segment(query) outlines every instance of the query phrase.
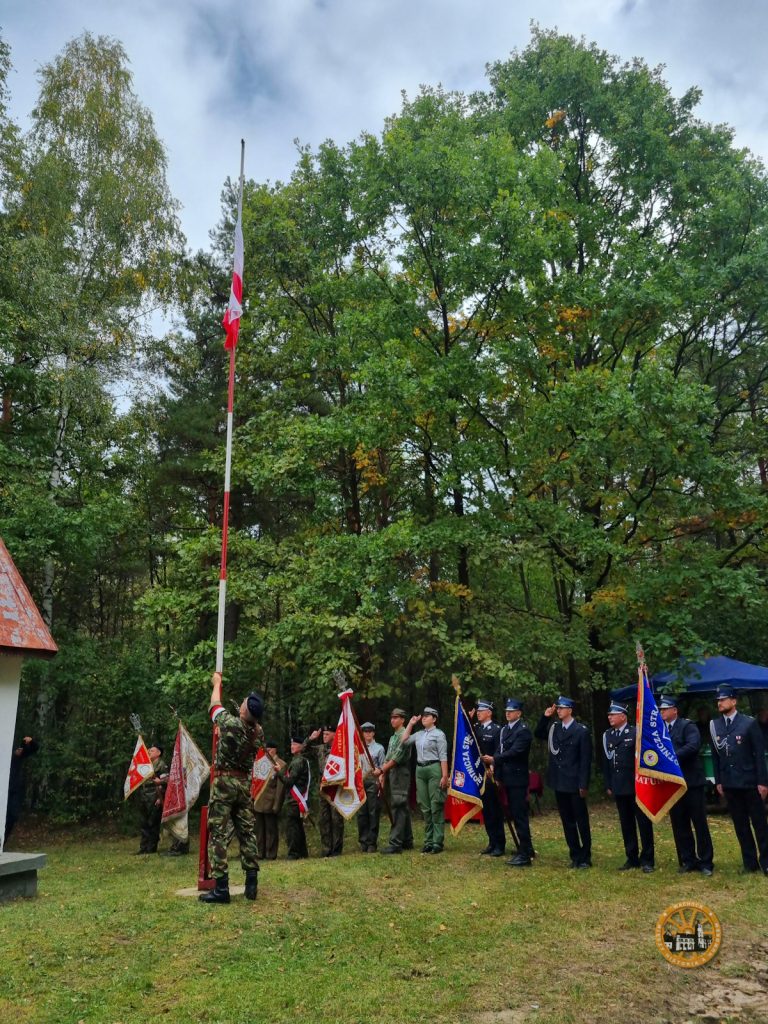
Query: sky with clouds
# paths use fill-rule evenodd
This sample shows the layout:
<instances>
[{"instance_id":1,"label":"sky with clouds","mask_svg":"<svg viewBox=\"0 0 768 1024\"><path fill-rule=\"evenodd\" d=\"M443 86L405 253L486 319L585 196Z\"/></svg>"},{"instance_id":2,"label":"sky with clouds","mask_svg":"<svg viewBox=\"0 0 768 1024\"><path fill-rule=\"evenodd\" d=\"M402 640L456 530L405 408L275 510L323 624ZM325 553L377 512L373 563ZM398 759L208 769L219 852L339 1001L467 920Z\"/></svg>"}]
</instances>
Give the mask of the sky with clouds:
<instances>
[{"instance_id":1,"label":"sky with clouds","mask_svg":"<svg viewBox=\"0 0 768 1024\"><path fill-rule=\"evenodd\" d=\"M295 139L313 146L330 137L342 145L365 130L378 133L386 116L399 110L401 90L413 95L421 83L469 92L485 84L485 65L527 45L531 21L592 41L623 59L639 56L652 65L665 64L667 81L677 96L694 84L704 91L700 114L706 120L731 124L737 143L768 159L768 64L764 55L768 32L768 3L758 0L620 0L249 0L166 0L162 5L153 0L28 0L23 4L2 0L0 33L11 46L14 69L9 80L12 116L24 127L37 94L37 71L83 30L120 39L130 59L136 92L151 112L167 149L171 190L182 204L181 221L192 249L207 246L209 230L219 218L221 189L225 178L239 173L239 138L246 138L246 176L259 181L287 179L295 162Z\"/></svg>"}]
</instances>

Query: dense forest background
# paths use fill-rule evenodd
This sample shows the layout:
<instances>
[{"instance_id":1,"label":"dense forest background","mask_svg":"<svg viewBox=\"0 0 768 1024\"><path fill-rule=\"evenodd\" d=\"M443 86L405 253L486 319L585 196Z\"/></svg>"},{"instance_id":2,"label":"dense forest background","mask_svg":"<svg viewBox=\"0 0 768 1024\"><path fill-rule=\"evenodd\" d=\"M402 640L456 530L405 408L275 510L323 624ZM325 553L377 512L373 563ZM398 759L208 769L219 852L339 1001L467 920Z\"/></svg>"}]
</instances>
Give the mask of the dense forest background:
<instances>
[{"instance_id":1,"label":"dense forest background","mask_svg":"<svg viewBox=\"0 0 768 1024\"><path fill-rule=\"evenodd\" d=\"M768 182L761 161L734 146L731 130L696 119L697 91L672 97L659 71L552 32L534 30L528 48L488 68L487 89L471 96L425 87L371 136L299 150L289 182L245 185L245 313L238 346L225 690L235 699L254 686L267 695L269 728L283 741L289 728L309 727L337 713L333 669L344 669L364 712L385 729L390 701L415 709L424 700L450 712L452 671L472 694L524 696L532 710L561 691L577 697L581 716L601 727L607 691L634 678L634 640L642 639L652 672L701 651L768 663L768 386ZM227 370L221 325L231 273L234 189L227 181L209 252L187 252L150 113L134 95L126 54L117 42L85 34L40 73L40 97L25 135L6 116L9 49L0 44L0 532L61 648L56 660L25 665L18 726L40 738L34 793L40 809L73 819L116 807L133 739L128 715L140 713L148 737L171 743L176 711L206 746L208 682L214 658Z\"/></svg>"}]
</instances>

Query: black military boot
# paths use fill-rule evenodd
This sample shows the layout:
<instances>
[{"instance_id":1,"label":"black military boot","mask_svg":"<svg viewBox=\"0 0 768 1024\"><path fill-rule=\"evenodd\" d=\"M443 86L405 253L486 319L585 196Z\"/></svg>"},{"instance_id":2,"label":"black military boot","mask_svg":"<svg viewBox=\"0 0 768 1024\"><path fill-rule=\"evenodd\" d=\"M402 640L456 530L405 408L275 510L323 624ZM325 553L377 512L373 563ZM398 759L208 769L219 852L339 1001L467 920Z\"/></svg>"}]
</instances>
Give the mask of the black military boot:
<instances>
[{"instance_id":1,"label":"black military boot","mask_svg":"<svg viewBox=\"0 0 768 1024\"><path fill-rule=\"evenodd\" d=\"M215 889L199 894L199 901L211 904L216 903L227 904L231 902L228 881L228 875L224 875L215 879Z\"/></svg>"},{"instance_id":2,"label":"black military boot","mask_svg":"<svg viewBox=\"0 0 768 1024\"><path fill-rule=\"evenodd\" d=\"M251 900L255 900L257 896L258 884L258 868L246 870L245 877L245 885L244 894L246 899Z\"/></svg>"}]
</instances>

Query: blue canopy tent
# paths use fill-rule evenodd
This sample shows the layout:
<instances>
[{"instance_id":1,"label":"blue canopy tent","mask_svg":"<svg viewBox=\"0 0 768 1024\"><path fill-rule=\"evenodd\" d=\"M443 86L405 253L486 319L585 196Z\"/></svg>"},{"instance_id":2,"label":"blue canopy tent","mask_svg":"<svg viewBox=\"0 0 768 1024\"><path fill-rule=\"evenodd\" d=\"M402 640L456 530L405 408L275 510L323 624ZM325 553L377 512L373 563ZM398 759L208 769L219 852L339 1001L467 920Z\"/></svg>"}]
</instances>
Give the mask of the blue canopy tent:
<instances>
[{"instance_id":1,"label":"blue canopy tent","mask_svg":"<svg viewBox=\"0 0 768 1024\"><path fill-rule=\"evenodd\" d=\"M679 693L691 696L713 696L719 684L730 683L739 692L758 690L768 690L768 668L739 661L722 656L715 656L692 662L681 659L678 669L654 675L650 680L654 693L659 693L665 686L676 684L680 679L685 686ZM621 700L632 700L636 695L636 684L611 691L611 697Z\"/></svg>"}]
</instances>

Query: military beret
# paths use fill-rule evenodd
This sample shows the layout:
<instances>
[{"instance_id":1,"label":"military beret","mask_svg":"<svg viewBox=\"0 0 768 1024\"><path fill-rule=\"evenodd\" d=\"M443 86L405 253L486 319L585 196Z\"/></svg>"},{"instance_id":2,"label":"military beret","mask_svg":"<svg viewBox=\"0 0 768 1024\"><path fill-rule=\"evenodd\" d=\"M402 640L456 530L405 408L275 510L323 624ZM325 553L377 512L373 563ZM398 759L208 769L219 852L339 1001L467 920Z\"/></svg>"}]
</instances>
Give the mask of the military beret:
<instances>
[{"instance_id":1,"label":"military beret","mask_svg":"<svg viewBox=\"0 0 768 1024\"><path fill-rule=\"evenodd\" d=\"M362 724L361 729L363 731L375 731L375 725L369 721L367 721Z\"/></svg>"},{"instance_id":2,"label":"military beret","mask_svg":"<svg viewBox=\"0 0 768 1024\"><path fill-rule=\"evenodd\" d=\"M568 708L573 709L575 705L574 700L568 697L560 695L557 699L555 703L556 707Z\"/></svg>"},{"instance_id":3,"label":"military beret","mask_svg":"<svg viewBox=\"0 0 768 1024\"><path fill-rule=\"evenodd\" d=\"M730 698L734 698L736 694L733 687L729 684L720 684L717 690L716 697L717 699Z\"/></svg>"},{"instance_id":4,"label":"military beret","mask_svg":"<svg viewBox=\"0 0 768 1024\"><path fill-rule=\"evenodd\" d=\"M493 711L495 707L494 703L491 701L483 699L479 699L476 703L477 710L488 710Z\"/></svg>"},{"instance_id":5,"label":"military beret","mask_svg":"<svg viewBox=\"0 0 768 1024\"><path fill-rule=\"evenodd\" d=\"M251 692L247 698L247 709L250 715L258 721L260 721L263 714L264 708L263 698L257 692Z\"/></svg>"},{"instance_id":6,"label":"military beret","mask_svg":"<svg viewBox=\"0 0 768 1024\"><path fill-rule=\"evenodd\" d=\"M507 711L523 711L523 703L519 700L510 698L506 700L505 709Z\"/></svg>"},{"instance_id":7,"label":"military beret","mask_svg":"<svg viewBox=\"0 0 768 1024\"><path fill-rule=\"evenodd\" d=\"M437 718L438 716L438 711L431 707L427 706L423 709L422 716L428 715Z\"/></svg>"},{"instance_id":8,"label":"military beret","mask_svg":"<svg viewBox=\"0 0 768 1024\"><path fill-rule=\"evenodd\" d=\"M607 714L611 715L616 714L622 714L626 715L628 711L628 707L619 703L613 700L610 704Z\"/></svg>"},{"instance_id":9,"label":"military beret","mask_svg":"<svg viewBox=\"0 0 768 1024\"><path fill-rule=\"evenodd\" d=\"M659 707L660 709L671 708L677 708L677 701L674 697L667 695L662 695L660 700Z\"/></svg>"},{"instance_id":10,"label":"military beret","mask_svg":"<svg viewBox=\"0 0 768 1024\"><path fill-rule=\"evenodd\" d=\"M302 745L304 744L305 739L303 736L295 735L291 735L290 739L291 743Z\"/></svg>"},{"instance_id":11,"label":"military beret","mask_svg":"<svg viewBox=\"0 0 768 1024\"><path fill-rule=\"evenodd\" d=\"M335 733L336 729L334 726L325 724L327 725L322 725L322 730L324 733L327 732Z\"/></svg>"},{"instance_id":12,"label":"military beret","mask_svg":"<svg viewBox=\"0 0 768 1024\"><path fill-rule=\"evenodd\" d=\"M272 749L277 749L278 745L274 740L266 740L264 744L265 748Z\"/></svg>"},{"instance_id":13,"label":"military beret","mask_svg":"<svg viewBox=\"0 0 768 1024\"><path fill-rule=\"evenodd\" d=\"M391 712L390 717L399 717L403 719L407 717L406 713L403 709L396 707Z\"/></svg>"}]
</instances>

